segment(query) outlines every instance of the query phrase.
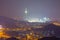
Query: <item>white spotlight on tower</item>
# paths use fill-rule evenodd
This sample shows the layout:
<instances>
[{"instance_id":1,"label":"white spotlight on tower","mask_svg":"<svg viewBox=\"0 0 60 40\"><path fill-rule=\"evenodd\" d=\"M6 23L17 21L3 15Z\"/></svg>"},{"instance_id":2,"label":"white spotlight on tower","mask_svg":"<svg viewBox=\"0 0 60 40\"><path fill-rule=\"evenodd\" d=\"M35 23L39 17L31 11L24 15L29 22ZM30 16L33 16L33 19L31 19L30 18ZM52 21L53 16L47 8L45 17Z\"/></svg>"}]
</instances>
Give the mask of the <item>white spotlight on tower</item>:
<instances>
[{"instance_id":1,"label":"white spotlight on tower","mask_svg":"<svg viewBox=\"0 0 60 40\"><path fill-rule=\"evenodd\" d=\"M29 13L28 12L26 7L25 10L25 14Z\"/></svg>"},{"instance_id":2,"label":"white spotlight on tower","mask_svg":"<svg viewBox=\"0 0 60 40\"><path fill-rule=\"evenodd\" d=\"M28 11L26 7L24 12L25 14L25 20L29 19L28 18Z\"/></svg>"}]
</instances>

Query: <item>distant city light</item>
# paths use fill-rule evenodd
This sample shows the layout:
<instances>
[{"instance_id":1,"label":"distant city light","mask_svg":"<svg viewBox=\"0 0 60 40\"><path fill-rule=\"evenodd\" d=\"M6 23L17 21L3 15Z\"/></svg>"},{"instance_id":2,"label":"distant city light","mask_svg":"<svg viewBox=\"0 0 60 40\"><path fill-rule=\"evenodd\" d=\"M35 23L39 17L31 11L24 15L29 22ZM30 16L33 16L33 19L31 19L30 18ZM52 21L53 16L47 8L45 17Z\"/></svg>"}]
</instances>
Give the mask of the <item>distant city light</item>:
<instances>
[{"instance_id":1,"label":"distant city light","mask_svg":"<svg viewBox=\"0 0 60 40\"><path fill-rule=\"evenodd\" d=\"M2 29L2 25L0 25L0 29Z\"/></svg>"},{"instance_id":2,"label":"distant city light","mask_svg":"<svg viewBox=\"0 0 60 40\"><path fill-rule=\"evenodd\" d=\"M46 17L42 18L46 21L49 21L50 19Z\"/></svg>"},{"instance_id":3,"label":"distant city light","mask_svg":"<svg viewBox=\"0 0 60 40\"><path fill-rule=\"evenodd\" d=\"M40 22L47 22L42 19L40 19Z\"/></svg>"},{"instance_id":4,"label":"distant city light","mask_svg":"<svg viewBox=\"0 0 60 40\"><path fill-rule=\"evenodd\" d=\"M58 22L53 22L54 25L60 26L60 23Z\"/></svg>"},{"instance_id":5,"label":"distant city light","mask_svg":"<svg viewBox=\"0 0 60 40\"><path fill-rule=\"evenodd\" d=\"M32 18L28 19L28 22L39 22L39 19L37 18Z\"/></svg>"},{"instance_id":6,"label":"distant city light","mask_svg":"<svg viewBox=\"0 0 60 40\"><path fill-rule=\"evenodd\" d=\"M45 17L41 19L37 18L31 18L26 21L30 22L44 22L44 23L48 21L50 21L50 19Z\"/></svg>"}]
</instances>

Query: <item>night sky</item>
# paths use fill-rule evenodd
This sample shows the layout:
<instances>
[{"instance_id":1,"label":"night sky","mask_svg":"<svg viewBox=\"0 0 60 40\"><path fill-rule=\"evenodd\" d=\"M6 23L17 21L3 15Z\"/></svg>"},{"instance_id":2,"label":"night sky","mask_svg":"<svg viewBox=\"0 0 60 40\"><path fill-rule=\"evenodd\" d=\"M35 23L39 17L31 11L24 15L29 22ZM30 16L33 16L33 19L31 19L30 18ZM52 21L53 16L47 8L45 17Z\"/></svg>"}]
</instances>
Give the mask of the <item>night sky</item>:
<instances>
[{"instance_id":1,"label":"night sky","mask_svg":"<svg viewBox=\"0 0 60 40\"><path fill-rule=\"evenodd\" d=\"M60 0L0 0L0 16L4 16L12 18L16 18L19 19L19 20L24 18L25 13L24 12L25 8L29 9L28 10L28 16L31 17L29 16L36 18L48 17L55 18L59 20L60 16Z\"/></svg>"}]
</instances>

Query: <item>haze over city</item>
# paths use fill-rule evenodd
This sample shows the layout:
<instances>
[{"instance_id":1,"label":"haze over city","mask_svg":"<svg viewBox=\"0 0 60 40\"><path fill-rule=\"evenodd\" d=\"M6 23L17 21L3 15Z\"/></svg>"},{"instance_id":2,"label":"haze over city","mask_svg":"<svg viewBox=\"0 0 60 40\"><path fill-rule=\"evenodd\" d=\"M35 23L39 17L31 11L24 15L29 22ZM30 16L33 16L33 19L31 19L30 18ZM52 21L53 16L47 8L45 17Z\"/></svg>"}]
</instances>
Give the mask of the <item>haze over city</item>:
<instances>
[{"instance_id":1,"label":"haze over city","mask_svg":"<svg viewBox=\"0 0 60 40\"><path fill-rule=\"evenodd\" d=\"M58 20L60 20L60 0L0 0L0 16L4 16L12 18L17 19L19 20L24 19L25 15L24 10L25 12L25 8L27 8L28 12L28 16L26 17L37 18L41 18L45 17L54 18Z\"/></svg>"}]
</instances>

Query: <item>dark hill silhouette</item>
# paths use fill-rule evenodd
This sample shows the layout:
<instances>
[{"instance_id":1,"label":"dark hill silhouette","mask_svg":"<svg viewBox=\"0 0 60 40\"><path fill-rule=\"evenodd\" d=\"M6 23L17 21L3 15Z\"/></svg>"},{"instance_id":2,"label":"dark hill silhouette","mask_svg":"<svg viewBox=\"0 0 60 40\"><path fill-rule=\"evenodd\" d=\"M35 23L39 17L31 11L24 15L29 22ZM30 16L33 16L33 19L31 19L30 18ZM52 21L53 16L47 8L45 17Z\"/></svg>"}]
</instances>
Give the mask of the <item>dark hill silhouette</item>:
<instances>
[{"instance_id":1,"label":"dark hill silhouette","mask_svg":"<svg viewBox=\"0 0 60 40\"><path fill-rule=\"evenodd\" d=\"M53 24L49 24L45 26L44 29L45 32L51 32L49 33L54 34L54 36L60 37L60 26L57 26ZM52 32L53 30L54 32L55 33Z\"/></svg>"},{"instance_id":2,"label":"dark hill silhouette","mask_svg":"<svg viewBox=\"0 0 60 40\"><path fill-rule=\"evenodd\" d=\"M0 16L0 25L5 25L5 27L10 27L14 25L14 21L15 22L17 21L15 20L14 19L2 16Z\"/></svg>"},{"instance_id":3,"label":"dark hill silhouette","mask_svg":"<svg viewBox=\"0 0 60 40\"><path fill-rule=\"evenodd\" d=\"M0 16L0 22L2 22L5 23L3 22L11 23L15 21L14 19L2 16Z\"/></svg>"}]
</instances>

